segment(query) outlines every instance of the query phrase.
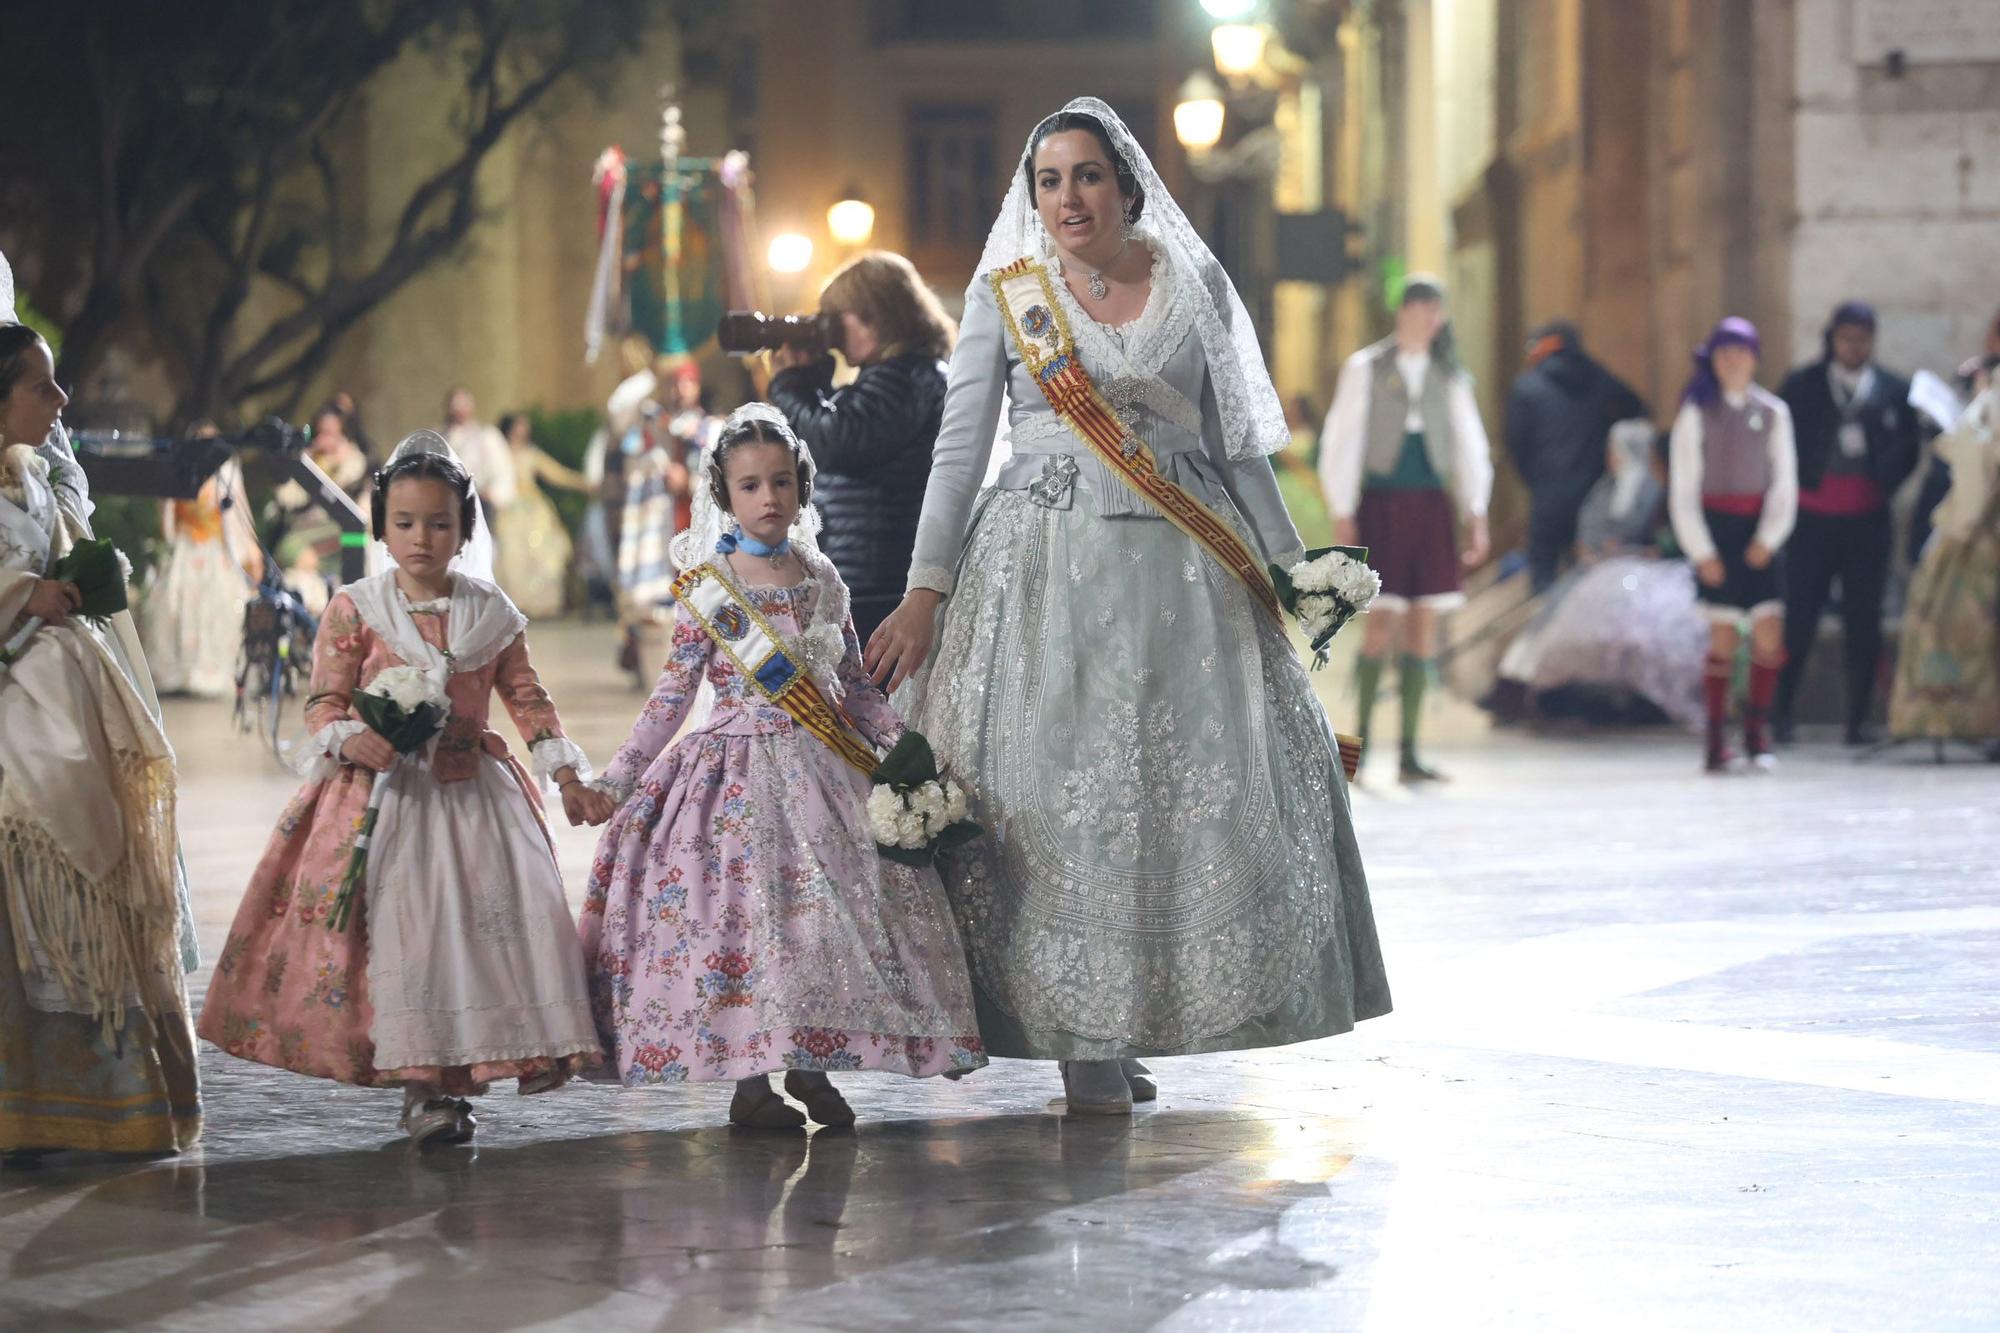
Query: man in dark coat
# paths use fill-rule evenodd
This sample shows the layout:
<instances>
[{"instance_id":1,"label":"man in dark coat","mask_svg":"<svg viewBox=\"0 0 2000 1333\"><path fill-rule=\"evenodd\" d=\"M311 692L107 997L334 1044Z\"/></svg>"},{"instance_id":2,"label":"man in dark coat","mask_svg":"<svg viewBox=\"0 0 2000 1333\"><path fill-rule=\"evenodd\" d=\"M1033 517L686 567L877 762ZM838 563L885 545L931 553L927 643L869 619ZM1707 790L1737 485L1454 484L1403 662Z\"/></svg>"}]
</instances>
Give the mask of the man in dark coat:
<instances>
[{"instance_id":1,"label":"man in dark coat","mask_svg":"<svg viewBox=\"0 0 2000 1333\"><path fill-rule=\"evenodd\" d=\"M1871 740L1869 717L1882 643L1882 609L1891 560L1890 499L1915 468L1921 448L1916 415L1908 405L1909 381L1873 363L1876 315L1870 305L1850 301L1836 308L1824 333L1822 358L1792 371L1780 389L1792 415L1798 461L1799 517L1786 553L1785 616L1786 660L1775 701L1775 732L1780 742L1793 739L1797 691L1835 579L1840 583L1847 687L1846 743L1857 746Z\"/></svg>"},{"instance_id":2,"label":"man in dark coat","mask_svg":"<svg viewBox=\"0 0 2000 1333\"><path fill-rule=\"evenodd\" d=\"M1605 470L1608 434L1615 421L1647 416L1645 406L1633 389L1584 352L1577 328L1559 320L1540 327L1529 336L1527 370L1517 378L1509 400L1506 422L1507 447L1531 494L1529 557L1534 591L1541 592L1553 584L1576 539L1577 518L1583 499Z\"/></svg>"}]
</instances>

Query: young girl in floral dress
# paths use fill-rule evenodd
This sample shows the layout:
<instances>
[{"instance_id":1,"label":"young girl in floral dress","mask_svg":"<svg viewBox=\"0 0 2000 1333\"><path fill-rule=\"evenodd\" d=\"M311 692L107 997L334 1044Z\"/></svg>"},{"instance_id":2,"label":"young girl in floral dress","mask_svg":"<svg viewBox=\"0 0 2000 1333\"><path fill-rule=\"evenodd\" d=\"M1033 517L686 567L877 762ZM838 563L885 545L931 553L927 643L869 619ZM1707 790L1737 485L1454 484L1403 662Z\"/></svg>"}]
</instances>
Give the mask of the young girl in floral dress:
<instances>
[{"instance_id":1,"label":"young girl in floral dress","mask_svg":"<svg viewBox=\"0 0 2000 1333\"><path fill-rule=\"evenodd\" d=\"M786 1069L785 1088L820 1125L852 1125L854 1116L826 1071L875 1069L919 1077L983 1066L962 946L937 874L880 858L867 814L870 778L766 692L770 677L742 654L763 630L866 742L886 749L905 731L885 697L864 679L843 581L815 544L811 456L773 407L755 403L735 413L702 458L692 527L676 540L677 604L670 657L632 733L600 783L622 803L601 841L583 910L582 935L600 1034L625 1085L736 1079L731 1122L762 1128L801 1128L806 1119L768 1084L768 1072ZM670 748L706 680L714 711Z\"/></svg>"},{"instance_id":2,"label":"young girl in floral dress","mask_svg":"<svg viewBox=\"0 0 2000 1333\"><path fill-rule=\"evenodd\" d=\"M556 778L571 823L602 823L612 811L609 799L584 785L591 774L581 750L565 738L554 706L530 662L522 615L497 587L450 568L479 518L471 480L440 437L421 431L375 479L372 522L397 566L336 593L318 632L308 704L307 784L287 809L252 879L211 985L198 1032L233 1055L312 1076L404 1090L403 1124L413 1138L464 1142L476 1124L465 1099L513 1077L524 1094L551 1090L599 1055L582 966L537 788L486 722L495 690L529 744L537 774ZM424 671L449 699L449 713L433 743L400 758L387 739L357 719L353 697L397 665ZM388 772L366 858L365 888L341 929L330 924L377 773Z\"/></svg>"}]
</instances>

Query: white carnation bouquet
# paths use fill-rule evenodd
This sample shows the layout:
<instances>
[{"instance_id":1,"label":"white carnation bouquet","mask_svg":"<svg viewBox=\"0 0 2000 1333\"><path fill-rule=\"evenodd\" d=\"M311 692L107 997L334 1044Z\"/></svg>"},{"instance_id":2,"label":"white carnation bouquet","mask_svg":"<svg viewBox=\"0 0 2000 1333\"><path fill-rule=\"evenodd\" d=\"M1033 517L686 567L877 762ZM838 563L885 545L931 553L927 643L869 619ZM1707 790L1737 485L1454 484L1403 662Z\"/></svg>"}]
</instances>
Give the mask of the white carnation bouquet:
<instances>
[{"instance_id":1,"label":"white carnation bouquet","mask_svg":"<svg viewBox=\"0 0 2000 1333\"><path fill-rule=\"evenodd\" d=\"M931 865L938 853L967 843L982 834L982 827L968 818L969 798L963 787L940 770L928 741L913 729L907 732L871 775L875 785L867 802L867 812L880 856L910 866Z\"/></svg>"},{"instance_id":2,"label":"white carnation bouquet","mask_svg":"<svg viewBox=\"0 0 2000 1333\"><path fill-rule=\"evenodd\" d=\"M1380 591L1380 576L1366 564L1367 549L1336 546L1309 552L1303 560L1284 570L1274 565L1269 568L1280 602L1297 619L1313 650L1313 667L1323 667L1328 661L1327 646L1334 634L1353 617L1366 611Z\"/></svg>"},{"instance_id":3,"label":"white carnation bouquet","mask_svg":"<svg viewBox=\"0 0 2000 1333\"><path fill-rule=\"evenodd\" d=\"M441 730L451 710L444 680L418 667L401 665L385 668L354 694L353 704L362 721L389 741L399 757L416 752ZM328 928L343 931L352 919L352 905L365 880L368 847L379 817L386 782L393 767L375 774L370 797L340 890L328 913Z\"/></svg>"}]
</instances>

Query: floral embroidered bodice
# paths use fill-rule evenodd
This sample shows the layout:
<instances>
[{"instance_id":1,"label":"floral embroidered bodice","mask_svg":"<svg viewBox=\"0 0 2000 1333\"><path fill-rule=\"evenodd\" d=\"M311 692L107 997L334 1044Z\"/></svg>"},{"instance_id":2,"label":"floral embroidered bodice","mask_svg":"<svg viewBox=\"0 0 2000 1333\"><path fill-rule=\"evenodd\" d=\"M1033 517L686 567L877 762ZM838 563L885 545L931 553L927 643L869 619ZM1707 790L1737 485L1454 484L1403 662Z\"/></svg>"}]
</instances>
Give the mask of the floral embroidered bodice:
<instances>
[{"instance_id":1,"label":"floral embroidered bodice","mask_svg":"<svg viewBox=\"0 0 2000 1333\"><path fill-rule=\"evenodd\" d=\"M810 744L821 744L771 701L716 644L684 608L677 610L668 659L628 741L620 748L605 774L606 783L616 791L627 791L664 751L692 713L703 681L714 689L714 711L691 734L797 736ZM837 704L863 739L885 749L900 739L905 727L886 697L868 681L861 665L859 644L850 620L845 629L846 652L838 670L844 694ZM753 608L784 638L795 639L810 619L824 590L810 577L796 586L750 585L742 587Z\"/></svg>"},{"instance_id":2,"label":"floral embroidered bodice","mask_svg":"<svg viewBox=\"0 0 2000 1333\"><path fill-rule=\"evenodd\" d=\"M479 750L503 758L509 753L505 740L487 727L495 691L522 736L531 745L564 736L559 716L530 659L525 632L486 665L475 670L452 672L446 687L452 709L431 762L440 781L462 780L473 775ZM320 624L306 709L308 729L315 732L332 723L355 718L352 697L386 667L406 664L363 622L352 600L344 591L333 597ZM407 603L415 624L424 641L442 650L447 646L449 599Z\"/></svg>"}]
</instances>

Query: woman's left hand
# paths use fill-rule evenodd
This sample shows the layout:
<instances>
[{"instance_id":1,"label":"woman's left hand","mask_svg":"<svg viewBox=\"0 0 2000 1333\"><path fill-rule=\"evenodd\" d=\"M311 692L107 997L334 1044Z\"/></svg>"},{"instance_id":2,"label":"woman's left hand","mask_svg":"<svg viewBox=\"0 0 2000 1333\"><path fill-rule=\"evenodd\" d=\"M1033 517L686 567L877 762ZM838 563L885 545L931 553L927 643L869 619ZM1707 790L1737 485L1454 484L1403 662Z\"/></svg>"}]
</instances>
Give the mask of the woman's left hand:
<instances>
[{"instance_id":1,"label":"woman's left hand","mask_svg":"<svg viewBox=\"0 0 2000 1333\"><path fill-rule=\"evenodd\" d=\"M562 787L562 795L564 812L572 826L597 826L606 822L615 811L615 805L609 796L587 786L580 780L571 780Z\"/></svg>"},{"instance_id":2,"label":"woman's left hand","mask_svg":"<svg viewBox=\"0 0 2000 1333\"><path fill-rule=\"evenodd\" d=\"M770 351L770 360L774 372L811 364L815 360L819 359L818 355L804 348L790 344L784 344Z\"/></svg>"},{"instance_id":3,"label":"woman's left hand","mask_svg":"<svg viewBox=\"0 0 2000 1333\"><path fill-rule=\"evenodd\" d=\"M1753 569L1761 570L1770 566L1774 552L1760 541L1753 541L1745 552L1745 562Z\"/></svg>"}]
</instances>

